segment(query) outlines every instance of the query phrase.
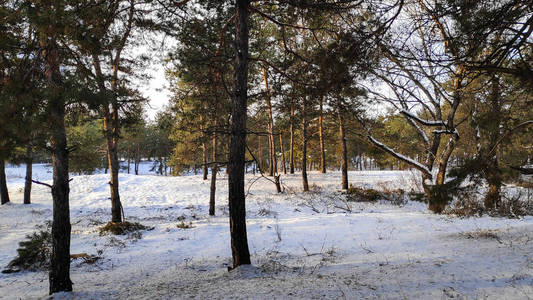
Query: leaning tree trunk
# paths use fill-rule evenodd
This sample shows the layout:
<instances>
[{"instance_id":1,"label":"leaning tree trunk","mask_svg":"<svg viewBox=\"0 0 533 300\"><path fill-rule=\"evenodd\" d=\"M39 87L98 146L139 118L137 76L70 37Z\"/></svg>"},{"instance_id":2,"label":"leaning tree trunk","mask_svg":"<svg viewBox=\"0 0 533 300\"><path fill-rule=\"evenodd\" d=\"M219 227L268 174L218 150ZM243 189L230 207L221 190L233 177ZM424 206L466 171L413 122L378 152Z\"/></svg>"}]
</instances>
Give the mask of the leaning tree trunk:
<instances>
[{"instance_id":1,"label":"leaning tree trunk","mask_svg":"<svg viewBox=\"0 0 533 300\"><path fill-rule=\"evenodd\" d=\"M53 176L52 194L53 202L52 243L52 250L49 273L49 293L52 294L56 292L67 291L72 291L72 283L70 279L70 246L71 228L69 210L69 175L68 171L69 155L67 147L67 142L65 126L65 103L63 98L60 68L60 60L57 45L54 39L47 38L42 40L43 56L46 60L46 67L45 72L48 84L52 91L48 106L50 129L50 146L52 154Z\"/></svg>"},{"instance_id":2,"label":"leaning tree trunk","mask_svg":"<svg viewBox=\"0 0 533 300\"><path fill-rule=\"evenodd\" d=\"M111 216L112 214L111 222L122 222L122 207L119 192L119 181L118 177L119 171L118 142L118 132L119 128L118 123L119 122L118 109L114 107L110 112L108 105L104 105L104 129L106 133L106 141L108 156L108 162L110 173L110 182L109 180L111 199Z\"/></svg>"},{"instance_id":3,"label":"leaning tree trunk","mask_svg":"<svg viewBox=\"0 0 533 300\"><path fill-rule=\"evenodd\" d=\"M32 178L32 166L33 160L32 149L30 145L28 145L26 151L26 173L25 177L24 196L24 204L31 204L31 200Z\"/></svg>"},{"instance_id":4,"label":"leaning tree trunk","mask_svg":"<svg viewBox=\"0 0 533 300\"><path fill-rule=\"evenodd\" d=\"M303 97L302 114L302 178L303 190L304 192L309 191L307 172L307 124L307 109L306 96Z\"/></svg>"},{"instance_id":5,"label":"leaning tree trunk","mask_svg":"<svg viewBox=\"0 0 533 300\"><path fill-rule=\"evenodd\" d=\"M0 159L0 193L1 203L2 205L7 203L10 202L8 190L7 185L5 170L5 161L2 159Z\"/></svg>"},{"instance_id":6,"label":"leaning tree trunk","mask_svg":"<svg viewBox=\"0 0 533 300\"><path fill-rule=\"evenodd\" d=\"M229 172L228 181L231 245L234 268L242 265L251 264L247 238L244 181L245 154L246 140L247 94L248 64L249 34L248 20L249 14L249 0L236 0L235 64L234 85L234 96L232 106L232 112L231 137L228 168Z\"/></svg>"},{"instance_id":7,"label":"leaning tree trunk","mask_svg":"<svg viewBox=\"0 0 533 300\"><path fill-rule=\"evenodd\" d=\"M338 108L339 130L342 147L342 158L341 162L342 180L342 189L347 190L348 188L348 178L347 157L347 149L345 133L345 128L344 121L340 107Z\"/></svg>"},{"instance_id":8,"label":"leaning tree trunk","mask_svg":"<svg viewBox=\"0 0 533 300\"><path fill-rule=\"evenodd\" d=\"M290 113L290 123L289 127L290 137L290 144L289 163L289 170L290 174L294 174L294 106L291 102Z\"/></svg>"},{"instance_id":9,"label":"leaning tree trunk","mask_svg":"<svg viewBox=\"0 0 533 300\"><path fill-rule=\"evenodd\" d=\"M326 173L326 168L325 147L324 143L323 126L323 99L322 97L320 98L318 122L320 149L321 153L320 160L321 173Z\"/></svg>"}]
</instances>

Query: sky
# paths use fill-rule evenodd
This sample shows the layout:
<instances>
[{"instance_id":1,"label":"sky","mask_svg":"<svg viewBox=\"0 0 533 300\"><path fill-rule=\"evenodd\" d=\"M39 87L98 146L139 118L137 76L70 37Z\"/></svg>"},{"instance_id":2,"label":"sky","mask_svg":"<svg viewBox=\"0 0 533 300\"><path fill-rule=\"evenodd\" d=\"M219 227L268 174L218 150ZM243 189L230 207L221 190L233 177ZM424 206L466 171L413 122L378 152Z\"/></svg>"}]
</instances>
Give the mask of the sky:
<instances>
[{"instance_id":1,"label":"sky","mask_svg":"<svg viewBox=\"0 0 533 300\"><path fill-rule=\"evenodd\" d=\"M143 95L149 99L149 103L146 108L146 114L149 120L155 120L155 115L164 108L165 105L167 105L170 97L170 92L168 89L168 83L165 77L165 72L164 67L162 63L157 63L146 71L153 77L150 81L141 87L141 91Z\"/></svg>"}]
</instances>

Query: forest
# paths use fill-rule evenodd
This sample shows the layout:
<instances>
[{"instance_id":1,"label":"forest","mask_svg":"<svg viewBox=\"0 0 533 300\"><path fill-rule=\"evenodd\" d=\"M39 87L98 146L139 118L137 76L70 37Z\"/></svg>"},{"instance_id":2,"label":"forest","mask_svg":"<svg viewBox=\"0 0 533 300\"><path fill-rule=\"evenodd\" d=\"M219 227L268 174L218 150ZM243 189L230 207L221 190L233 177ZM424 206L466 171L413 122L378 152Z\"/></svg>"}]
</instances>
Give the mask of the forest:
<instances>
[{"instance_id":1,"label":"forest","mask_svg":"<svg viewBox=\"0 0 533 300\"><path fill-rule=\"evenodd\" d=\"M526 298L533 293L532 243L533 222L533 0L232 0L5 0L0 5L0 231L0 297L19 299L59 293L68 298L344 298ZM165 74L168 102L154 113L153 105L159 96L145 92L153 82L152 69L159 69ZM23 282L46 282L26 291ZM155 267L142 264L146 256L153 257ZM101 272L101 279L88 279L91 272ZM144 267L127 266L127 259ZM160 276L148 282L148 273ZM491 257L480 260L482 251Z\"/></svg>"}]
</instances>

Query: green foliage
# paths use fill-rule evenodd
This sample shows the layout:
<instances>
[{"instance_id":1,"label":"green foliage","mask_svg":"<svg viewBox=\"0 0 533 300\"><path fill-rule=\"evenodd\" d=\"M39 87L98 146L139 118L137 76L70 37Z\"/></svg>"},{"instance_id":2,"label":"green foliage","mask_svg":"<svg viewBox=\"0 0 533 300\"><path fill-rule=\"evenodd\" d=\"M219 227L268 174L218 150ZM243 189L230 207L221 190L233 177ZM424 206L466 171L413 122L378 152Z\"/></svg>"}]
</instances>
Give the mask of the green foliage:
<instances>
[{"instance_id":1,"label":"green foliage","mask_svg":"<svg viewBox=\"0 0 533 300\"><path fill-rule=\"evenodd\" d=\"M67 127L67 137L68 141L72 146L74 151L70 155L69 168L71 172L82 174L93 174L96 169L104 167L105 158L106 154L105 149L105 140L103 134L103 127L100 120L87 122L74 126Z\"/></svg>"},{"instance_id":2,"label":"green foliage","mask_svg":"<svg viewBox=\"0 0 533 300\"><path fill-rule=\"evenodd\" d=\"M26 236L26 240L20 242L17 251L18 254L16 258L9 263L7 267L3 272L6 273L15 272L22 269L31 271L44 270L48 269L52 252L52 239L49 225L46 229L38 231Z\"/></svg>"},{"instance_id":3,"label":"green foliage","mask_svg":"<svg viewBox=\"0 0 533 300\"><path fill-rule=\"evenodd\" d=\"M124 221L122 222L110 222L105 225L99 229L100 235L105 235L109 233L116 235L124 235L130 233L134 233L143 230L153 230L154 227L145 226L137 222L132 222Z\"/></svg>"}]
</instances>

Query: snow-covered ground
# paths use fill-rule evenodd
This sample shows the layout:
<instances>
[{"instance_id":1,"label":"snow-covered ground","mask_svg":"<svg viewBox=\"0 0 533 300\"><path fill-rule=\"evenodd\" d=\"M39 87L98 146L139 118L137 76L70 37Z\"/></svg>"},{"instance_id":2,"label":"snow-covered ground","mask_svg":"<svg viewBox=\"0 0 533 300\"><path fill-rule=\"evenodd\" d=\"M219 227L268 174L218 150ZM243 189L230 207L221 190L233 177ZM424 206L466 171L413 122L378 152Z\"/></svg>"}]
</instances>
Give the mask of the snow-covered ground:
<instances>
[{"instance_id":1,"label":"snow-covered ground","mask_svg":"<svg viewBox=\"0 0 533 300\"><path fill-rule=\"evenodd\" d=\"M289 298L394 299L435 299L452 298L527 299L533 295L533 218L511 219L485 217L479 218L457 218L429 213L423 204L412 201L401 207L386 203L364 203L342 202L338 192L341 176L337 171L324 174L311 172L309 177L313 192L302 194L300 175L281 175L287 193L276 194L274 185L266 179L248 176L247 217L249 245L255 269L227 272L227 266L231 264L227 200L227 179L221 174L217 183L217 217L208 217L209 182L198 176L173 177L120 174L120 190L126 219L155 227L152 231L142 231L142 238L131 236L100 236L97 229L110 219L109 175L73 176L70 196L72 232L71 253L101 254L102 260L90 265L73 260L71 272L75 292L58 295L65 298L109 299L238 298L283 299ZM0 268L4 267L15 257L18 242L52 217L51 195L47 187L34 185L31 205L22 205L23 168L10 167L7 172L12 203L0 207ZM0 274L0 299L26 299L46 297L48 289L48 273L26 271L12 274ZM412 173L397 171L349 172L350 182L358 186L381 188L412 188ZM51 175L42 164L35 168L36 178L42 181L50 180ZM182 221L194 227L189 229L176 228Z\"/></svg>"}]
</instances>

